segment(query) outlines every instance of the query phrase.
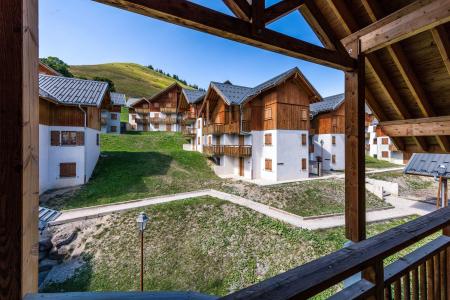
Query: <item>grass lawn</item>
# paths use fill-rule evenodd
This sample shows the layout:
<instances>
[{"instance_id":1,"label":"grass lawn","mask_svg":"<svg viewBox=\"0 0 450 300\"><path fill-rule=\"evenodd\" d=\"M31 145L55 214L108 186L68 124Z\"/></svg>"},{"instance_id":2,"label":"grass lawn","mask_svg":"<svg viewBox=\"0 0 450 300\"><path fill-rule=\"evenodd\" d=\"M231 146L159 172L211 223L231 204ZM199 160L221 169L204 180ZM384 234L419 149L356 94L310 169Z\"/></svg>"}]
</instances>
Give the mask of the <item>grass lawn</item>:
<instances>
[{"instance_id":1,"label":"grass lawn","mask_svg":"<svg viewBox=\"0 0 450 300\"><path fill-rule=\"evenodd\" d=\"M421 176L404 174L402 172L394 171L391 172L386 172L374 174L369 174L369 177L374 179L383 180L396 183L399 185L399 190L400 196L410 196L422 198L424 201L429 197L435 197L438 186L437 182L435 182L433 178Z\"/></svg>"},{"instance_id":2,"label":"grass lawn","mask_svg":"<svg viewBox=\"0 0 450 300\"><path fill-rule=\"evenodd\" d=\"M317 231L302 230L233 204L209 197L193 199L146 207L145 212L151 217L145 235L145 290L189 290L220 296L245 287L305 263L341 248L345 241L343 228ZM137 290L139 286L139 241L136 228L135 219L139 210L104 217L97 223L80 229L77 239L78 247L85 247L82 251L86 264L76 272L74 277L64 282L49 284L44 290L48 292L73 291ZM372 236L411 219L402 219L383 223L368 225L368 235ZM64 226L53 227L58 231L64 230ZM76 253L79 249L71 249Z\"/></svg>"},{"instance_id":3,"label":"grass lawn","mask_svg":"<svg viewBox=\"0 0 450 300\"><path fill-rule=\"evenodd\" d=\"M393 164L393 163L387 161L381 160L378 159L368 155L365 156L366 168L385 168L402 167L402 165Z\"/></svg>"},{"instance_id":4,"label":"grass lawn","mask_svg":"<svg viewBox=\"0 0 450 300\"><path fill-rule=\"evenodd\" d=\"M219 179L207 164L206 160L201 153L182 151L182 145L186 141L179 133L154 132L146 133L133 133L118 135L101 135L101 156L90 181L74 193L59 197L55 197L46 202L46 206L59 209L66 209L98 205L162 195L189 191L213 187L220 183Z\"/></svg>"}]
</instances>

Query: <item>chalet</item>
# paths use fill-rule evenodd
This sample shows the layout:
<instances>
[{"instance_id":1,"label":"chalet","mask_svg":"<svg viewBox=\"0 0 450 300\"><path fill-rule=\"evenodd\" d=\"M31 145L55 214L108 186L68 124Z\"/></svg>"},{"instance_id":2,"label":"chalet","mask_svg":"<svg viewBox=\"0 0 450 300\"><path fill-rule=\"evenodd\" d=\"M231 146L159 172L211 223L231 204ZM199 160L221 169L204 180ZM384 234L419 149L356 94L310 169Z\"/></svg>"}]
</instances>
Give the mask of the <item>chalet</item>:
<instances>
[{"instance_id":1,"label":"chalet","mask_svg":"<svg viewBox=\"0 0 450 300\"><path fill-rule=\"evenodd\" d=\"M197 122L197 150L211 156L216 164L214 169L217 174L223 176L238 176L250 179L273 181L291 180L308 177L309 173L308 155L310 122L309 117L309 104L318 100L320 96L317 92L305 78L298 68L294 68L263 83L253 88L235 85L228 82L224 83L212 82L209 87L202 105L200 117Z\"/></svg>"},{"instance_id":2,"label":"chalet","mask_svg":"<svg viewBox=\"0 0 450 300\"><path fill-rule=\"evenodd\" d=\"M110 92L110 97L104 101L102 105L101 116L101 133L120 133L121 108L126 105L126 95L121 93Z\"/></svg>"},{"instance_id":3,"label":"chalet","mask_svg":"<svg viewBox=\"0 0 450 300\"><path fill-rule=\"evenodd\" d=\"M174 131L179 131L178 126L177 110L178 102L182 88L178 83L174 83L165 89L150 98L133 99L129 103L129 129L137 131L165 131L169 132Z\"/></svg>"},{"instance_id":4,"label":"chalet","mask_svg":"<svg viewBox=\"0 0 450 300\"><path fill-rule=\"evenodd\" d=\"M392 138L387 135L379 125L374 125L373 128L374 132L370 149L370 155L378 159L388 161L392 163L399 164L406 164L411 157L412 153L406 152L402 152L395 144Z\"/></svg>"},{"instance_id":5,"label":"chalet","mask_svg":"<svg viewBox=\"0 0 450 300\"><path fill-rule=\"evenodd\" d=\"M80 185L86 183L90 178L95 167L100 153L99 138L101 127L100 113L103 101L109 98L107 83L89 80L84 80L44 74L39 74L39 194L51 189Z\"/></svg>"},{"instance_id":6,"label":"chalet","mask_svg":"<svg viewBox=\"0 0 450 300\"><path fill-rule=\"evenodd\" d=\"M187 89L183 88L180 97L178 107L178 112L180 116L181 131L185 137L189 140L189 144L183 146L185 150L195 150L197 145L196 141L197 139L197 129L198 125L196 122L199 117L199 112L203 102L206 92L204 91Z\"/></svg>"},{"instance_id":7,"label":"chalet","mask_svg":"<svg viewBox=\"0 0 450 300\"><path fill-rule=\"evenodd\" d=\"M312 118L311 123L312 133L313 131L311 153L312 166L316 166L317 161L322 161L322 170L345 170L345 109L344 105L345 95L343 94L336 95L324 98L323 101L317 102L310 105L311 116Z\"/></svg>"}]
</instances>

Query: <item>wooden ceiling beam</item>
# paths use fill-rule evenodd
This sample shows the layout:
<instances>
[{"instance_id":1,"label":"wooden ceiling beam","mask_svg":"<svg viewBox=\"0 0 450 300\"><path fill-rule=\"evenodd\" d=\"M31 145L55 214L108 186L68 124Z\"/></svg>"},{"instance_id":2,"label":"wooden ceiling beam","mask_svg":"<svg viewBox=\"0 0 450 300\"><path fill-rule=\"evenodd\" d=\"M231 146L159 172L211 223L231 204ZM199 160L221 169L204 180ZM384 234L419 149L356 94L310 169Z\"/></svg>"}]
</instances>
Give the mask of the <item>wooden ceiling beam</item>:
<instances>
[{"instance_id":1,"label":"wooden ceiling beam","mask_svg":"<svg viewBox=\"0 0 450 300\"><path fill-rule=\"evenodd\" d=\"M96 0L96 1L165 21L212 34L225 38L289 56L309 61L334 68L346 71L353 70L357 62L349 56L330 49L326 49L304 41L264 28L256 35L253 33L252 24L242 20L213 10L186 0Z\"/></svg>"},{"instance_id":2,"label":"wooden ceiling beam","mask_svg":"<svg viewBox=\"0 0 450 300\"><path fill-rule=\"evenodd\" d=\"M448 33L443 25L435 27L431 30L433 37L434 40L442 58L449 75L450 75L450 44L449 33Z\"/></svg>"},{"instance_id":3,"label":"wooden ceiling beam","mask_svg":"<svg viewBox=\"0 0 450 300\"><path fill-rule=\"evenodd\" d=\"M264 14L265 16L265 0L252 0L252 21L251 19L252 27L252 33L255 35L259 35L265 27Z\"/></svg>"},{"instance_id":4,"label":"wooden ceiling beam","mask_svg":"<svg viewBox=\"0 0 450 300\"><path fill-rule=\"evenodd\" d=\"M439 117L431 117L427 118L411 119L392 121L388 121L380 122L379 125L382 129L385 134L391 137L405 137L414 136L418 137L423 136L432 136L439 135L441 136L450 135L450 116L443 116Z\"/></svg>"},{"instance_id":5,"label":"wooden ceiling beam","mask_svg":"<svg viewBox=\"0 0 450 300\"><path fill-rule=\"evenodd\" d=\"M425 92L420 82L407 58L400 44L396 44L390 45L386 48L388 52L402 76L408 88L416 102L424 117L435 117L436 114L430 103L431 103ZM379 5L375 1L361 0L364 7L372 22L376 22L384 17L384 13ZM450 143L447 137L439 136L435 136L438 143L445 152L450 151Z\"/></svg>"},{"instance_id":6,"label":"wooden ceiling beam","mask_svg":"<svg viewBox=\"0 0 450 300\"><path fill-rule=\"evenodd\" d=\"M283 17L296 10L301 6L303 5L305 1L303 0L283 0L281 1L276 3L266 9L265 10L265 24L269 24Z\"/></svg>"},{"instance_id":7,"label":"wooden ceiling beam","mask_svg":"<svg viewBox=\"0 0 450 300\"><path fill-rule=\"evenodd\" d=\"M232 11L234 15L241 19L246 21L250 21L251 17L251 5L246 1L248 0L223 0L224 4Z\"/></svg>"},{"instance_id":8,"label":"wooden ceiling beam","mask_svg":"<svg viewBox=\"0 0 450 300\"><path fill-rule=\"evenodd\" d=\"M352 41L360 39L360 51L363 53L369 53L397 42L450 21L450 1L446 0L417 0L417 1L366 27L354 33L342 40L345 45L349 45Z\"/></svg>"}]
</instances>

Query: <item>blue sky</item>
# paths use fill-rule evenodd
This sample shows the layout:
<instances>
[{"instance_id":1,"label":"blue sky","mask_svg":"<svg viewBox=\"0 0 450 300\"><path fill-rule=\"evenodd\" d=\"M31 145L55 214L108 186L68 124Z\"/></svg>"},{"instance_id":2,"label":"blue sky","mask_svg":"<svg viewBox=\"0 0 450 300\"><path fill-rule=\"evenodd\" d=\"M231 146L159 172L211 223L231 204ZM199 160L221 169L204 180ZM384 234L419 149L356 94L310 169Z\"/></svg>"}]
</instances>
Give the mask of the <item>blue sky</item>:
<instances>
[{"instance_id":1,"label":"blue sky","mask_svg":"<svg viewBox=\"0 0 450 300\"><path fill-rule=\"evenodd\" d=\"M191 83L207 88L210 81L222 81L229 80L233 83L248 86L254 86L295 66L299 67L323 97L343 92L344 88L344 76L343 72L235 42L126 11L88 0L40 0L40 57L57 56L72 65L85 64L96 64L112 62L133 62L145 65L152 65L172 74L174 73ZM295 12L269 25L271 29L320 45L320 42L299 13ZM195 0L194 2L231 14L220 0ZM277 0L266 0L267 5L273 4Z\"/></svg>"}]
</instances>

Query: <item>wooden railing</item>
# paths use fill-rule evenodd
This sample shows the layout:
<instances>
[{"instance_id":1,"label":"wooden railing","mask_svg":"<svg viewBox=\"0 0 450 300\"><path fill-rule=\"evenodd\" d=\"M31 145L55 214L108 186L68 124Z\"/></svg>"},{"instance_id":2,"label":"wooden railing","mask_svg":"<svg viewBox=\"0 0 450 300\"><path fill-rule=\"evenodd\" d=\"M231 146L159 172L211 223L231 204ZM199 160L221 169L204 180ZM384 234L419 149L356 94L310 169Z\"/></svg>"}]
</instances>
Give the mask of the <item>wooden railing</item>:
<instances>
[{"instance_id":1,"label":"wooden railing","mask_svg":"<svg viewBox=\"0 0 450 300\"><path fill-rule=\"evenodd\" d=\"M425 299L450 299L450 207L446 207L392 229L373 237L345 248L301 266L224 297L220 299L307 299L326 290L358 272L362 272L362 278L355 283L333 295L330 299L393 299ZM384 267L384 260L400 251L437 232L443 228L443 234L421 247L392 263Z\"/></svg>"},{"instance_id":2,"label":"wooden railing","mask_svg":"<svg viewBox=\"0 0 450 300\"><path fill-rule=\"evenodd\" d=\"M163 122L166 124L176 124L177 122L177 118L175 117L167 117L163 119Z\"/></svg>"},{"instance_id":3,"label":"wooden railing","mask_svg":"<svg viewBox=\"0 0 450 300\"><path fill-rule=\"evenodd\" d=\"M151 123L153 124L158 123L162 123L162 121L163 119L159 117L151 117L149 118L150 122Z\"/></svg>"},{"instance_id":4,"label":"wooden railing","mask_svg":"<svg viewBox=\"0 0 450 300\"><path fill-rule=\"evenodd\" d=\"M176 113L177 111L177 109L176 108L162 107L160 108L160 112L165 113Z\"/></svg>"},{"instance_id":5,"label":"wooden railing","mask_svg":"<svg viewBox=\"0 0 450 300\"><path fill-rule=\"evenodd\" d=\"M246 145L205 145L207 146L203 146L203 152L208 155L225 155L237 157L244 157L251 156L252 152L252 146Z\"/></svg>"},{"instance_id":6,"label":"wooden railing","mask_svg":"<svg viewBox=\"0 0 450 300\"><path fill-rule=\"evenodd\" d=\"M203 128L203 133L207 135L210 134L219 135L224 133L224 124L209 124Z\"/></svg>"},{"instance_id":7,"label":"wooden railing","mask_svg":"<svg viewBox=\"0 0 450 300\"><path fill-rule=\"evenodd\" d=\"M134 108L134 111L137 113L150 113L150 109L148 108Z\"/></svg>"},{"instance_id":8,"label":"wooden railing","mask_svg":"<svg viewBox=\"0 0 450 300\"><path fill-rule=\"evenodd\" d=\"M211 155L209 156L216 155L223 155L224 153L224 146L222 145L206 145L204 146L203 147L203 152L207 155Z\"/></svg>"},{"instance_id":9,"label":"wooden railing","mask_svg":"<svg viewBox=\"0 0 450 300\"><path fill-rule=\"evenodd\" d=\"M233 123L229 123L225 124L224 133L229 134L239 134L240 132L240 122L231 122Z\"/></svg>"},{"instance_id":10,"label":"wooden railing","mask_svg":"<svg viewBox=\"0 0 450 300\"><path fill-rule=\"evenodd\" d=\"M185 128L182 130L182 134L186 136L195 136L196 134L196 128Z\"/></svg>"}]
</instances>

